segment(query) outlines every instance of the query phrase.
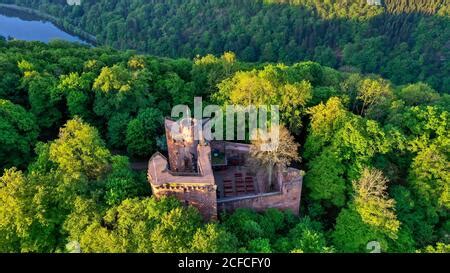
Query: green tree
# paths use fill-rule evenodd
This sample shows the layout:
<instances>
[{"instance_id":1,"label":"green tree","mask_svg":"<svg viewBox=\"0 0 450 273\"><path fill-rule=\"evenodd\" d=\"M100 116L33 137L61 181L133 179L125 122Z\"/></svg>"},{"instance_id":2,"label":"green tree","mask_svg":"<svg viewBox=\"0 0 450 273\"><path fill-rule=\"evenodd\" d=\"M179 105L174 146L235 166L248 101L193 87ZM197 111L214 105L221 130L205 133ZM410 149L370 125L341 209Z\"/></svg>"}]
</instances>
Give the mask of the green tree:
<instances>
[{"instance_id":1,"label":"green tree","mask_svg":"<svg viewBox=\"0 0 450 273\"><path fill-rule=\"evenodd\" d=\"M310 126L308 130L309 132L305 145L304 158L310 159L313 155L318 154L323 147L332 140L338 129L342 127L343 121L347 120L347 113L340 99L336 97L332 97L325 103L327 104L322 103L309 109L308 112L310 116Z\"/></svg>"},{"instance_id":2,"label":"green tree","mask_svg":"<svg viewBox=\"0 0 450 273\"><path fill-rule=\"evenodd\" d=\"M21 252L21 239L26 238L33 221L32 217L26 212L30 205L27 198L28 192L24 175L15 169L6 170L0 180L0 200L2 205L0 207L0 252Z\"/></svg>"},{"instance_id":3,"label":"green tree","mask_svg":"<svg viewBox=\"0 0 450 273\"><path fill-rule=\"evenodd\" d=\"M208 224L204 227L198 229L193 237L191 251L195 253L231 253L237 251L237 238L232 234L227 231L222 227L217 224L211 223L213 224Z\"/></svg>"},{"instance_id":4,"label":"green tree","mask_svg":"<svg viewBox=\"0 0 450 273\"><path fill-rule=\"evenodd\" d=\"M251 253L271 253L272 251L270 240L266 238L258 238L250 241L248 245L247 251Z\"/></svg>"},{"instance_id":5,"label":"green tree","mask_svg":"<svg viewBox=\"0 0 450 273\"><path fill-rule=\"evenodd\" d=\"M7 100L0 100L0 126L1 130L0 137L0 168L16 166L21 167L26 163L32 155L32 150L37 140L38 134L38 129L36 125L36 120L34 116L26 111L23 107L14 104Z\"/></svg>"},{"instance_id":6,"label":"green tree","mask_svg":"<svg viewBox=\"0 0 450 273\"><path fill-rule=\"evenodd\" d=\"M111 156L109 151L106 148L103 141L100 137L98 131L93 127L85 123L80 118L76 118L67 122L65 126L60 131L59 138L54 141L50 147L50 159L58 165L58 169L68 178L77 179L84 176L90 179L98 179L102 177L108 169Z\"/></svg>"},{"instance_id":7,"label":"green tree","mask_svg":"<svg viewBox=\"0 0 450 273\"><path fill-rule=\"evenodd\" d=\"M356 211L360 214L362 221L369 225L381 230L391 237L395 239L400 226L400 222L397 219L395 212L395 200L389 198L387 194L387 188L388 180L386 179L381 171L373 169L364 169L360 179L353 182L353 187L355 191L355 197L354 199Z\"/></svg>"},{"instance_id":8,"label":"green tree","mask_svg":"<svg viewBox=\"0 0 450 273\"><path fill-rule=\"evenodd\" d=\"M288 252L295 250L296 252L300 251L303 253L322 253L333 252L333 248L327 247L325 236L321 229L320 223L312 221L307 217L301 219L299 223L295 227L289 231L288 236L289 244L290 244Z\"/></svg>"},{"instance_id":9,"label":"green tree","mask_svg":"<svg viewBox=\"0 0 450 273\"><path fill-rule=\"evenodd\" d=\"M411 106L415 106L432 103L436 101L440 98L439 94L428 85L424 83L417 83L415 84L411 84L401 89L398 95L402 100L406 102L406 104Z\"/></svg>"},{"instance_id":10,"label":"green tree","mask_svg":"<svg viewBox=\"0 0 450 273\"><path fill-rule=\"evenodd\" d=\"M128 113L120 113L120 112L113 115L108 121L108 143L112 148L121 149L126 147L126 141L127 127L129 123L132 119Z\"/></svg>"},{"instance_id":11,"label":"green tree","mask_svg":"<svg viewBox=\"0 0 450 273\"><path fill-rule=\"evenodd\" d=\"M89 120L92 116L92 112L91 105L93 100L92 96L89 91L92 83L89 78L90 74L83 73L81 76L77 73L72 72L71 74L61 76L57 87L62 94L65 94L66 98L66 101L69 113L72 118L76 116L82 117L85 120Z\"/></svg>"},{"instance_id":12,"label":"green tree","mask_svg":"<svg viewBox=\"0 0 450 273\"><path fill-rule=\"evenodd\" d=\"M165 215L162 216L161 221L154 229L151 235L151 240L154 253L181 253L189 251L191 247L192 241L197 229L200 227L202 220L201 216L197 210L192 207L186 209L180 208L176 208Z\"/></svg>"},{"instance_id":13,"label":"green tree","mask_svg":"<svg viewBox=\"0 0 450 273\"><path fill-rule=\"evenodd\" d=\"M281 121L293 131L298 132L302 124L301 119L305 112L305 108L312 97L312 84L307 80L301 80L309 77L306 71L304 77L298 75L303 71L301 65L290 67L279 65L268 65L262 70L253 70L249 72L238 72L232 77L223 81L218 86L220 91L212 95L213 99L221 104L240 105L247 106L278 105L281 113Z\"/></svg>"},{"instance_id":14,"label":"green tree","mask_svg":"<svg viewBox=\"0 0 450 273\"><path fill-rule=\"evenodd\" d=\"M396 209L397 215L403 229L409 229L415 242L418 247L423 247L437 239L437 234L435 226L438 223L439 219L435 213L430 214L428 209L418 202L417 199L409 189L403 186L396 185L391 188L391 196L396 200Z\"/></svg>"},{"instance_id":15,"label":"green tree","mask_svg":"<svg viewBox=\"0 0 450 273\"><path fill-rule=\"evenodd\" d=\"M124 67L117 65L112 66L114 67L103 67L101 72L95 81L93 87L94 89L99 90L106 93L115 91L122 92L126 92L130 91L131 87L131 76L129 72Z\"/></svg>"},{"instance_id":16,"label":"green tree","mask_svg":"<svg viewBox=\"0 0 450 273\"><path fill-rule=\"evenodd\" d=\"M387 81L380 79L364 79L361 83L358 89L358 93L357 98L361 103L360 110L360 114L363 115L377 107L379 107L384 101L392 96L392 91L390 85Z\"/></svg>"},{"instance_id":17,"label":"green tree","mask_svg":"<svg viewBox=\"0 0 450 273\"><path fill-rule=\"evenodd\" d=\"M263 228L258 224L260 216L255 212L249 209L239 208L233 214L229 215L225 215L223 221L224 226L233 234L237 237L239 242L240 242L240 246L246 246L250 241L254 239L261 238L264 236L264 232Z\"/></svg>"},{"instance_id":18,"label":"green tree","mask_svg":"<svg viewBox=\"0 0 450 273\"><path fill-rule=\"evenodd\" d=\"M305 186L311 191L309 197L314 200L324 200L328 201L334 205L341 207L345 205L346 195L346 182L344 176L345 172L345 168L336 152L331 149L333 148L325 148L321 154L313 159L308 163L309 169L305 176Z\"/></svg>"},{"instance_id":19,"label":"green tree","mask_svg":"<svg viewBox=\"0 0 450 273\"><path fill-rule=\"evenodd\" d=\"M335 229L332 234L333 244L339 252L351 253L352 252L368 252L367 245L369 242L374 241L380 243L381 251L385 252L388 247L388 240L387 236L369 225L364 223L360 215L352 205L351 207L342 209L337 218Z\"/></svg>"},{"instance_id":20,"label":"green tree","mask_svg":"<svg viewBox=\"0 0 450 273\"><path fill-rule=\"evenodd\" d=\"M439 242L435 245L437 246L428 246L423 250L418 252L423 253L450 253L450 245L448 244L446 244Z\"/></svg>"},{"instance_id":21,"label":"green tree","mask_svg":"<svg viewBox=\"0 0 450 273\"><path fill-rule=\"evenodd\" d=\"M128 152L132 155L139 156L147 156L154 152L156 148L156 141L155 136L157 136L160 129L161 129L163 118L161 113L158 109L148 108L147 109L140 111L139 115L134 119L129 122L126 133L126 140Z\"/></svg>"},{"instance_id":22,"label":"green tree","mask_svg":"<svg viewBox=\"0 0 450 273\"><path fill-rule=\"evenodd\" d=\"M53 127L57 125L62 116L57 106L61 96L57 95L56 86L57 81L53 76L45 74L41 75L37 73L35 76L25 77L24 80L28 89L28 97L31 107L30 111L36 116L38 123L40 127L45 129Z\"/></svg>"},{"instance_id":23,"label":"green tree","mask_svg":"<svg viewBox=\"0 0 450 273\"><path fill-rule=\"evenodd\" d=\"M111 170L106 178L105 182L106 198L106 203L109 205L116 205L120 204L123 200L139 196L146 192L146 188L148 187L147 183L142 183L135 173L130 169L130 164L128 158L123 156L113 156L112 159Z\"/></svg>"},{"instance_id":24,"label":"green tree","mask_svg":"<svg viewBox=\"0 0 450 273\"><path fill-rule=\"evenodd\" d=\"M447 156L434 145L431 146L421 151L414 159L411 168L409 178L409 183L418 195L422 203L434 207L436 210L445 214L448 209L450 209L450 175L448 171L450 164Z\"/></svg>"},{"instance_id":25,"label":"green tree","mask_svg":"<svg viewBox=\"0 0 450 273\"><path fill-rule=\"evenodd\" d=\"M161 222L163 217L180 206L179 201L173 198L164 198L157 200L154 198L149 198L141 199L136 198L125 200L120 204L109 209L104 213L100 210L96 210L94 205L91 201L77 202L74 210L68 217L64 225L69 235L70 240L79 241L81 252L110 253L146 253L153 252L153 246L152 235L153 231Z\"/></svg>"},{"instance_id":26,"label":"green tree","mask_svg":"<svg viewBox=\"0 0 450 273\"><path fill-rule=\"evenodd\" d=\"M0 179L0 214L1 218L0 223L0 251L5 252L55 252L61 243L61 238L64 238L59 228L66 214L67 213L58 206L58 201L55 197L55 191L52 185L55 181L51 175L41 175L33 173L27 176L13 168L5 171L4 175Z\"/></svg>"}]
</instances>

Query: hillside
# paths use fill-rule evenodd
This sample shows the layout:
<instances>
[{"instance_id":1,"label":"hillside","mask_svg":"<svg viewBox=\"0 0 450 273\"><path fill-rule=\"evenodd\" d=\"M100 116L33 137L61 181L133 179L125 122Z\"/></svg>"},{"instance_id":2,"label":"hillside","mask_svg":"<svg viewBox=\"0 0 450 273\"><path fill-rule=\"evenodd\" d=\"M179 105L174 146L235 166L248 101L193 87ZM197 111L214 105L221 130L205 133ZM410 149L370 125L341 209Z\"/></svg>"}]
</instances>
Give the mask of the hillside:
<instances>
[{"instance_id":1,"label":"hillside","mask_svg":"<svg viewBox=\"0 0 450 273\"><path fill-rule=\"evenodd\" d=\"M309 0L264 0L225 1L221 0L205 1L192 0L184 1L152 1L132 0L110 1L83 1L81 6L69 6L63 1L46 1L2 0L2 2L34 7L59 18L96 36L100 43L120 49L132 49L160 56L189 58L210 53L219 55L226 51L234 51L240 60L256 62L283 62L289 64L304 60L313 60L322 64L345 70L379 74L397 84L404 84L420 81L426 82L441 93L450 91L450 4L448 0L385 0L383 6L371 6L364 0L331 1Z\"/></svg>"},{"instance_id":2,"label":"hillside","mask_svg":"<svg viewBox=\"0 0 450 273\"><path fill-rule=\"evenodd\" d=\"M424 82L398 86L378 76L343 72L312 62L301 62L290 65L264 65L239 62L231 52L219 57L208 55L191 60L163 58L100 47L94 48L58 41L48 43L0 40L0 169L0 252L66 252L79 248L84 252L306 252L367 252L367 242L377 239L383 252L448 252L449 210L449 94L440 94ZM274 104L280 106L282 122L301 145L302 168L306 171L300 217L273 209L260 213L241 208L233 214L222 215L220 222L203 223L197 209L183 206L175 199L167 198L157 201L151 195L145 174L130 167L130 160L146 160L157 150L164 152L163 117L169 115L172 106L182 103L192 104L194 96L199 95L218 104Z\"/></svg>"}]
</instances>

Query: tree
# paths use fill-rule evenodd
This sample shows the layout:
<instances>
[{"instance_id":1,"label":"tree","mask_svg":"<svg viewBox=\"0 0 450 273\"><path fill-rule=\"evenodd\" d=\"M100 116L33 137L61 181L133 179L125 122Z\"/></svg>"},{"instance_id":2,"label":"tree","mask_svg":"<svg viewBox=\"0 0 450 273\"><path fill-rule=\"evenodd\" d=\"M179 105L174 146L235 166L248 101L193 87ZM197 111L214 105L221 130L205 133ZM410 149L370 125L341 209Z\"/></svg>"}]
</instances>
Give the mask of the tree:
<instances>
[{"instance_id":1,"label":"tree","mask_svg":"<svg viewBox=\"0 0 450 273\"><path fill-rule=\"evenodd\" d=\"M180 207L179 201L173 198L161 198L159 201L154 198L147 198L141 199L136 198L124 200L121 204L112 207L103 213L103 210L96 209L93 202L86 200L76 201L74 210L68 217L64 224L64 228L69 234L69 239L79 243L82 252L109 253L148 253L153 251L152 232L161 222L162 218L173 210Z\"/></svg>"},{"instance_id":2,"label":"tree","mask_svg":"<svg viewBox=\"0 0 450 273\"><path fill-rule=\"evenodd\" d=\"M79 117L68 121L60 131L59 136L50 146L50 159L58 165L58 169L68 178L74 179L78 179L84 176L93 180L101 178L108 169L111 156L109 151L106 148L103 141L100 137L98 131L93 127L84 123Z\"/></svg>"},{"instance_id":3,"label":"tree","mask_svg":"<svg viewBox=\"0 0 450 273\"><path fill-rule=\"evenodd\" d=\"M95 81L93 87L94 90L99 90L106 93L115 91L120 92L126 92L130 91L131 87L131 76L129 72L123 67L118 65L114 65L113 67L103 67L100 74Z\"/></svg>"},{"instance_id":4,"label":"tree","mask_svg":"<svg viewBox=\"0 0 450 273\"><path fill-rule=\"evenodd\" d=\"M437 234L435 226L438 223L439 219L435 213L429 213L429 210L417 201L417 199L411 190L403 186L396 185L391 188L390 193L396 202L396 210L398 218L401 223L401 228L410 230L416 246L423 247L437 240Z\"/></svg>"},{"instance_id":5,"label":"tree","mask_svg":"<svg viewBox=\"0 0 450 273\"><path fill-rule=\"evenodd\" d=\"M107 205L116 205L120 204L123 200L136 197L143 194L148 186L146 183L142 183L130 168L130 164L128 158L123 156L113 156L111 160L112 162L111 166L111 170L108 175L105 181L106 201Z\"/></svg>"},{"instance_id":6,"label":"tree","mask_svg":"<svg viewBox=\"0 0 450 273\"><path fill-rule=\"evenodd\" d=\"M232 75L243 66L240 63L236 61L234 53L226 52L220 59L210 54L202 57L198 56L194 59L194 63L190 72L197 91L196 94L205 98L215 93L218 89L216 85L225 79Z\"/></svg>"},{"instance_id":7,"label":"tree","mask_svg":"<svg viewBox=\"0 0 450 273\"><path fill-rule=\"evenodd\" d=\"M132 119L128 113L122 113L120 112L113 115L108 121L108 143L110 147L118 149L125 148L126 146L126 141L127 127L129 123Z\"/></svg>"},{"instance_id":8,"label":"tree","mask_svg":"<svg viewBox=\"0 0 450 273\"><path fill-rule=\"evenodd\" d=\"M23 107L14 104L7 100L0 100L0 163L0 169L15 166L21 167L26 163L27 163L32 154L32 150L37 140L38 134L38 129L36 125L36 120L34 116L26 111Z\"/></svg>"},{"instance_id":9,"label":"tree","mask_svg":"<svg viewBox=\"0 0 450 273\"><path fill-rule=\"evenodd\" d=\"M302 125L301 123L301 119L304 113L302 110L308 103L312 98L312 86L310 82L302 80L301 82L292 84L286 84L283 88L282 94L280 95L281 99L281 103L282 119L285 123L289 125L289 128L295 132L299 132Z\"/></svg>"},{"instance_id":10,"label":"tree","mask_svg":"<svg viewBox=\"0 0 450 273\"><path fill-rule=\"evenodd\" d=\"M162 126L163 120L161 112L158 109L148 108L141 111L137 117L129 122L126 133L126 140L128 152L133 155L138 156L147 156L154 152L156 148L156 142L155 137L158 133Z\"/></svg>"},{"instance_id":11,"label":"tree","mask_svg":"<svg viewBox=\"0 0 450 273\"><path fill-rule=\"evenodd\" d=\"M263 228L259 224L259 220L260 216L255 212L249 209L239 208L234 213L229 215L225 215L223 221L224 226L233 234L238 238L239 246L246 246L251 240L264 237L264 232Z\"/></svg>"},{"instance_id":12,"label":"tree","mask_svg":"<svg viewBox=\"0 0 450 273\"><path fill-rule=\"evenodd\" d=\"M28 88L28 96L29 102L31 106L31 112L36 116L39 127L47 129L55 126L61 118L61 113L57 107L60 97L56 91L56 80L53 76L45 74L41 75L37 74L34 76L25 77L24 80L25 84Z\"/></svg>"},{"instance_id":13,"label":"tree","mask_svg":"<svg viewBox=\"0 0 450 273\"><path fill-rule=\"evenodd\" d=\"M383 175L381 171L373 169L364 169L360 179L353 182L353 187L355 191L355 197L354 201L356 210L360 214L362 221L369 225L381 230L392 238L397 238L397 233L401 224L397 219L395 212L395 202L393 199L389 199L386 191L388 180Z\"/></svg>"},{"instance_id":14,"label":"tree","mask_svg":"<svg viewBox=\"0 0 450 273\"><path fill-rule=\"evenodd\" d=\"M201 216L197 210L192 207L186 209L180 208L176 208L165 215L162 216L161 221L154 229L151 235L151 240L154 253L181 253L189 251L192 241L197 229L199 228L202 220Z\"/></svg>"},{"instance_id":15,"label":"tree","mask_svg":"<svg viewBox=\"0 0 450 273\"><path fill-rule=\"evenodd\" d=\"M314 222L310 218L306 217L301 219L299 223L295 227L289 231L288 236L289 243L290 245L287 251L290 252L294 250L297 252L306 253L324 253L331 252L334 250L326 246L325 236L321 230L320 223Z\"/></svg>"},{"instance_id":16,"label":"tree","mask_svg":"<svg viewBox=\"0 0 450 273\"><path fill-rule=\"evenodd\" d=\"M412 161L409 169L408 182L411 188L418 198L418 202L429 209L429 213L445 213L441 216L444 216L449 207L449 193L448 186L449 177L446 171L448 168L449 163L446 151L448 144L448 123L449 117L448 112L436 106L423 106L419 107L411 107L404 112L401 121L402 128L408 136L408 150L413 153Z\"/></svg>"},{"instance_id":17,"label":"tree","mask_svg":"<svg viewBox=\"0 0 450 273\"><path fill-rule=\"evenodd\" d=\"M250 253L270 253L273 251L272 250L269 239L265 238L256 238L258 239L254 239L249 242L247 250Z\"/></svg>"},{"instance_id":18,"label":"tree","mask_svg":"<svg viewBox=\"0 0 450 273\"><path fill-rule=\"evenodd\" d=\"M229 253L236 252L238 243L236 237L217 224L211 223L197 230L193 237L191 251L195 253Z\"/></svg>"},{"instance_id":19,"label":"tree","mask_svg":"<svg viewBox=\"0 0 450 273\"><path fill-rule=\"evenodd\" d=\"M427 246L424 250L420 251L417 252L421 253L450 253L450 245L448 244L446 244L439 242L435 245L437 246Z\"/></svg>"},{"instance_id":20,"label":"tree","mask_svg":"<svg viewBox=\"0 0 450 273\"><path fill-rule=\"evenodd\" d=\"M178 105L180 104L184 105L188 105L193 103L194 91L192 84L188 84L183 81L176 73L173 72L165 74L163 78L156 83L156 88L157 92L163 96L169 93L174 105Z\"/></svg>"},{"instance_id":21,"label":"tree","mask_svg":"<svg viewBox=\"0 0 450 273\"><path fill-rule=\"evenodd\" d=\"M330 202L334 205L340 207L345 206L346 194L346 182L344 176L345 172L345 168L336 152L331 148L325 148L320 155L311 160L308 164L309 170L305 176L305 186L311 191L309 196L310 196L312 200L325 200Z\"/></svg>"},{"instance_id":22,"label":"tree","mask_svg":"<svg viewBox=\"0 0 450 273\"><path fill-rule=\"evenodd\" d=\"M384 100L389 99L392 95L390 84L386 81L381 79L375 80L377 79L364 79L361 83L358 89L358 93L357 98L362 104L360 108L360 114L363 115L367 113L371 107L376 107L381 104Z\"/></svg>"},{"instance_id":23,"label":"tree","mask_svg":"<svg viewBox=\"0 0 450 273\"><path fill-rule=\"evenodd\" d=\"M94 223L87 227L87 228L81 236L80 241L81 251L88 253L122 253L126 251L121 244L120 238L106 228L101 226L99 223Z\"/></svg>"},{"instance_id":24,"label":"tree","mask_svg":"<svg viewBox=\"0 0 450 273\"><path fill-rule=\"evenodd\" d=\"M72 118L76 116L82 117L85 120L89 120L92 116L92 111L91 106L93 98L89 93L92 84L89 78L90 74L84 72L81 76L77 73L69 73L71 74L61 76L57 87L59 91L66 96L66 101L69 113Z\"/></svg>"},{"instance_id":25,"label":"tree","mask_svg":"<svg viewBox=\"0 0 450 273\"><path fill-rule=\"evenodd\" d=\"M360 215L351 204L350 208L346 208L342 209L337 218L335 228L332 234L333 244L339 252L349 253L356 252L368 252L367 246L369 242L374 241L380 243L381 251L385 253L388 248L388 239L386 235L378 231L374 228L364 223Z\"/></svg>"},{"instance_id":26,"label":"tree","mask_svg":"<svg viewBox=\"0 0 450 273\"><path fill-rule=\"evenodd\" d=\"M69 234L69 238L68 239L74 242L80 242L83 235L86 230L91 224L96 222L100 222L101 218L101 209L95 204L94 200L83 198L78 196L74 201L72 210L65 220L63 226L63 230Z\"/></svg>"},{"instance_id":27,"label":"tree","mask_svg":"<svg viewBox=\"0 0 450 273\"><path fill-rule=\"evenodd\" d=\"M291 67L280 65L269 65L260 70L254 70L247 72L237 72L234 76L223 81L218 85L219 91L212 96L215 101L221 104L231 105L254 106L258 107L261 106L278 105L281 113L281 121L289 127L293 131L298 133L302 125L302 118L305 112L305 108L312 97L312 84L307 80L302 79L314 77L309 75L310 71L299 65ZM303 73L304 77L298 76Z\"/></svg>"},{"instance_id":28,"label":"tree","mask_svg":"<svg viewBox=\"0 0 450 273\"><path fill-rule=\"evenodd\" d=\"M337 217L335 229L332 235L334 244L339 251L344 252L362 252L367 251L368 243L372 241L379 243L383 252L389 251L391 249L406 247L411 244L411 235L404 230L400 230L400 223L397 219L394 208L395 202L393 199L389 199L386 192L387 184L387 180L379 170L364 169L360 179L356 182L352 182L355 192L354 199L349 205L349 207L342 210Z\"/></svg>"},{"instance_id":29,"label":"tree","mask_svg":"<svg viewBox=\"0 0 450 273\"><path fill-rule=\"evenodd\" d=\"M51 175L42 175L34 173L27 176L14 168L5 171L4 175L0 179L0 200L2 205L0 207L0 251L5 252L54 252L61 245L61 239L64 235L60 232L59 228L66 214L66 212L58 206L59 202L55 197L55 189L51 186L55 181Z\"/></svg>"},{"instance_id":30,"label":"tree","mask_svg":"<svg viewBox=\"0 0 450 273\"><path fill-rule=\"evenodd\" d=\"M334 67L336 66L337 62L336 56L331 47L319 46L315 48L314 59L314 60L323 65Z\"/></svg>"},{"instance_id":31,"label":"tree","mask_svg":"<svg viewBox=\"0 0 450 273\"><path fill-rule=\"evenodd\" d=\"M448 171L450 164L447 156L436 145L432 145L427 148L419 152L417 156L415 157L411 166L409 178L409 182L411 186L418 195L421 203L434 208L439 212L445 213L450 207L450 175Z\"/></svg>"},{"instance_id":32,"label":"tree","mask_svg":"<svg viewBox=\"0 0 450 273\"><path fill-rule=\"evenodd\" d=\"M309 109L308 113L310 116L310 126L308 129L309 133L305 145L304 157L308 159L312 158L312 156L318 154L322 148L330 142L337 131L341 128L344 121L349 118L346 116L348 115L340 99L336 97L332 97L325 103L327 104L322 103Z\"/></svg>"},{"instance_id":33,"label":"tree","mask_svg":"<svg viewBox=\"0 0 450 273\"><path fill-rule=\"evenodd\" d=\"M27 195L28 194L24 175L15 169L6 170L0 180L0 200L2 205L0 207L0 252L21 252L21 239L26 238L33 220L31 216L26 212L29 206Z\"/></svg>"},{"instance_id":34,"label":"tree","mask_svg":"<svg viewBox=\"0 0 450 273\"><path fill-rule=\"evenodd\" d=\"M149 82L151 79L151 73L146 69L135 71L130 71L121 65L116 64L112 67L104 67L99 76L94 80L93 89L95 91L94 112L98 115L106 119L112 116L118 112L131 114L150 106L155 102L155 97L149 91Z\"/></svg>"},{"instance_id":35,"label":"tree","mask_svg":"<svg viewBox=\"0 0 450 273\"><path fill-rule=\"evenodd\" d=\"M426 104L430 104L440 99L440 95L428 85L424 83L417 83L408 85L400 90L399 96L407 105L412 106L416 106Z\"/></svg>"},{"instance_id":36,"label":"tree","mask_svg":"<svg viewBox=\"0 0 450 273\"><path fill-rule=\"evenodd\" d=\"M272 187L272 179L273 169L283 170L294 161L299 161L300 159L298 152L299 145L294 140L293 136L291 136L288 130L283 126L272 126L269 133L258 129L253 133L258 135L253 136L252 144L250 150L249 164L263 167L267 169L269 180L269 187Z\"/></svg>"}]
</instances>

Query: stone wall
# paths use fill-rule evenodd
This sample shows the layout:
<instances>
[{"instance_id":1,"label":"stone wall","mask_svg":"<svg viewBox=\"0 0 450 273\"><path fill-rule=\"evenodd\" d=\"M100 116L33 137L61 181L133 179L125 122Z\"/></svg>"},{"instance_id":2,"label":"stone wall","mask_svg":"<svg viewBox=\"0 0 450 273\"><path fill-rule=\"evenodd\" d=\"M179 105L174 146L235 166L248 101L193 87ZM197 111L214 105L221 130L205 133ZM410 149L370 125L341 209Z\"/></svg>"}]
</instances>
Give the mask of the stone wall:
<instances>
[{"instance_id":1,"label":"stone wall","mask_svg":"<svg viewBox=\"0 0 450 273\"><path fill-rule=\"evenodd\" d=\"M173 196L179 200L184 204L193 206L197 208L204 218L208 220L217 219L217 204L216 185L207 184L203 185L195 185L181 184L172 183L159 186L152 185L153 194L158 198L165 196Z\"/></svg>"},{"instance_id":2,"label":"stone wall","mask_svg":"<svg viewBox=\"0 0 450 273\"><path fill-rule=\"evenodd\" d=\"M209 158L211 152L209 146L199 145L197 147L199 156L198 160L199 174L183 174L171 172L168 167L168 161L161 153L155 153L150 160L148 166L148 179L155 197L159 198L163 196L174 196L184 204L193 206L198 208L205 220L217 219L217 186L215 182Z\"/></svg>"},{"instance_id":3,"label":"stone wall","mask_svg":"<svg viewBox=\"0 0 450 273\"><path fill-rule=\"evenodd\" d=\"M291 172L284 177L284 181L282 183L281 191L279 192L260 194L254 196L242 197L238 197L227 199L219 200L217 207L218 213L220 214L226 211L233 211L239 208L249 208L258 211L263 211L269 208L274 208L282 210L290 210L297 215L299 214L301 197L302 185L303 177L300 171L291 169Z\"/></svg>"},{"instance_id":4,"label":"stone wall","mask_svg":"<svg viewBox=\"0 0 450 273\"><path fill-rule=\"evenodd\" d=\"M267 193L267 175L257 171L254 173L261 173L255 178L258 182L256 195L229 197L218 200L216 179L212 168L211 155L211 146L203 142L190 141L192 137L191 125L180 128L190 129L181 134L189 139L175 140L171 134L171 129L174 122L166 118L165 123L169 154L169 159L159 153L155 153L151 158L148 165L148 179L155 197L159 198L163 196L173 196L184 204L196 207L206 220L217 219L218 212L233 211L238 208L248 208L258 211L263 211L269 208L274 208L282 210L291 210L294 214L299 214L303 176L303 172L296 169L290 168L281 172L277 170L274 174L275 188L269 189L276 192ZM230 160L230 165L244 166L246 156L250 150L250 145L227 142L217 142L210 144L214 147L220 148L226 153ZM195 168L191 168L192 162L196 161Z\"/></svg>"}]
</instances>

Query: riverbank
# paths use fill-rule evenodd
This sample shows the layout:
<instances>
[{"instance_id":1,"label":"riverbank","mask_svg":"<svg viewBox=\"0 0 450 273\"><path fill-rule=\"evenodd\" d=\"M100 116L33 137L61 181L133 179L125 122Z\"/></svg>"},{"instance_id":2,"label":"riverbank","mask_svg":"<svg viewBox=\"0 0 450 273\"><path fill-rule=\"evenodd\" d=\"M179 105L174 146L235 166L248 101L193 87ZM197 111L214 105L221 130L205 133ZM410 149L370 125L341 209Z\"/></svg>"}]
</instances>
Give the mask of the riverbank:
<instances>
[{"instance_id":1,"label":"riverbank","mask_svg":"<svg viewBox=\"0 0 450 273\"><path fill-rule=\"evenodd\" d=\"M59 28L64 31L72 35L78 36L82 40L94 46L98 45L97 44L97 40L95 36L91 34L86 32L78 27L72 25L68 23L62 19L55 17L51 15L38 10L10 4L0 4L0 9L2 9L22 13L25 15L30 15L38 17L40 19L48 21L52 23Z\"/></svg>"}]
</instances>

